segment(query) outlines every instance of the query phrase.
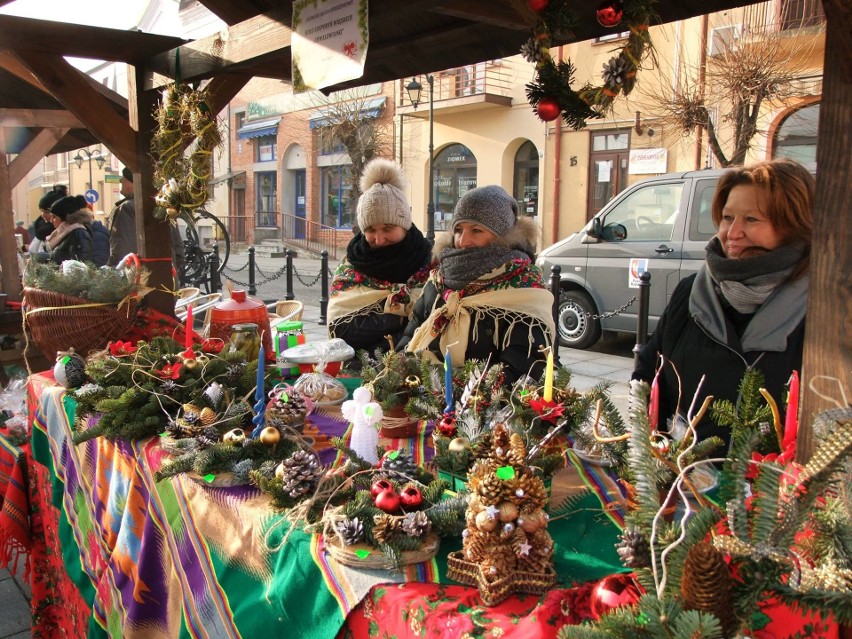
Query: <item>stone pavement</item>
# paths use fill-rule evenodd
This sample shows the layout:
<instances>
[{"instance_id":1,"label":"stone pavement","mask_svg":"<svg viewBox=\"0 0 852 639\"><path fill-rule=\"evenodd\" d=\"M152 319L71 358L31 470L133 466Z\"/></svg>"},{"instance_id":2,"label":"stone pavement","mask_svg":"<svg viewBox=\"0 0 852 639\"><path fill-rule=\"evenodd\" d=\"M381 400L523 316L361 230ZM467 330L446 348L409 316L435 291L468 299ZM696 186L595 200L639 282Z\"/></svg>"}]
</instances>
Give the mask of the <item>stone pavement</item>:
<instances>
[{"instance_id":1,"label":"stone pavement","mask_svg":"<svg viewBox=\"0 0 852 639\"><path fill-rule=\"evenodd\" d=\"M572 372L572 384L578 391L582 392L603 381L613 382L609 392L615 404L624 416L626 416L628 381L633 368L633 358L603 353L562 348L559 351L559 363ZM0 569L0 639L22 639L31 638L29 602L30 591L28 585L22 580L22 570L19 565L18 575L12 576L8 570ZM319 324L320 309L318 305L306 305L303 312L303 330L308 341L315 341L328 338L326 326Z\"/></svg>"}]
</instances>

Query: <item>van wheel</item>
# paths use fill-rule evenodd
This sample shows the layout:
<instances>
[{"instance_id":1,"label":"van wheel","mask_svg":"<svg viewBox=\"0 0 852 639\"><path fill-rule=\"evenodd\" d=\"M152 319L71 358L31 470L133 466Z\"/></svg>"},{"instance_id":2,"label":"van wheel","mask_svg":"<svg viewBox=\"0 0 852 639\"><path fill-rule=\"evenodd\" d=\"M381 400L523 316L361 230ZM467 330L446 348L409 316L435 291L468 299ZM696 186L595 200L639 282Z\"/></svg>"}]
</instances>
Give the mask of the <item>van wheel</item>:
<instances>
[{"instance_id":1,"label":"van wheel","mask_svg":"<svg viewBox=\"0 0 852 639\"><path fill-rule=\"evenodd\" d=\"M561 345L578 349L585 349L590 347L598 341L602 332L599 320L590 317L597 312L591 298L584 291L572 290L561 293L557 319L557 329Z\"/></svg>"}]
</instances>

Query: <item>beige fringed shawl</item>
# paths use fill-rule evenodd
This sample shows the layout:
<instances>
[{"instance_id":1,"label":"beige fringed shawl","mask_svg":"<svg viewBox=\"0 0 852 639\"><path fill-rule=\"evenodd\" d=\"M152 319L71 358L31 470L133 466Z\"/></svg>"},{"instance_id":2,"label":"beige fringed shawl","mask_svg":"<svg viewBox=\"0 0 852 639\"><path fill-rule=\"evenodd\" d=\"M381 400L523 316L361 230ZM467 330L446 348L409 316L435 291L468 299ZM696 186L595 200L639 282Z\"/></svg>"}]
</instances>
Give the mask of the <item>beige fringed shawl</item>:
<instances>
[{"instance_id":1,"label":"beige fringed shawl","mask_svg":"<svg viewBox=\"0 0 852 639\"><path fill-rule=\"evenodd\" d=\"M478 340L478 332L483 320L488 317L494 319L495 331L493 336L495 348L507 348L513 331L521 326L527 329L531 350L533 346L533 329L538 328L544 332L548 344L552 344L555 333L555 327L552 316L553 295L545 288L532 287L522 288L498 288L464 296L464 291L450 291L444 306L437 306L442 289L438 276L434 270L431 281L437 288L436 304L429 315L415 332L406 348L409 352L420 352L435 359L428 346L440 335L439 343L442 354L449 348L452 363L455 368L464 363L472 325L474 340ZM507 272L507 265L495 269L478 280L478 284L490 279L503 279ZM500 335L501 319L509 322L504 332Z\"/></svg>"}]
</instances>

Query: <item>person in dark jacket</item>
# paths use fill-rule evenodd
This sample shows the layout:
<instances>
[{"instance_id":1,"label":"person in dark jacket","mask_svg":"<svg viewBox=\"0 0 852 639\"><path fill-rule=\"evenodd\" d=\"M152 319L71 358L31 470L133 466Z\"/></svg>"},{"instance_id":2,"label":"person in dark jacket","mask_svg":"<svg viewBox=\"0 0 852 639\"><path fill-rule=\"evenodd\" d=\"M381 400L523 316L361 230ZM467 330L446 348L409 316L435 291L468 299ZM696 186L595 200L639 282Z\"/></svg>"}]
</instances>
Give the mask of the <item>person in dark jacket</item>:
<instances>
[{"instance_id":1,"label":"person in dark jacket","mask_svg":"<svg viewBox=\"0 0 852 639\"><path fill-rule=\"evenodd\" d=\"M707 395L736 402L740 382L748 369L757 368L765 375L765 386L783 412L784 388L794 370L801 369L808 286L808 269L811 246L814 179L802 165L789 160L773 160L726 172L719 182L712 206L712 217L719 231L706 247L706 261L697 274L680 281L649 342L641 350L633 378L651 382L661 361L659 382L660 401L658 427L677 436L683 422L702 377L706 375L695 403L699 407ZM730 433L714 422L708 413L696 427L699 440L715 435L729 443Z\"/></svg>"},{"instance_id":2,"label":"person in dark jacket","mask_svg":"<svg viewBox=\"0 0 852 639\"><path fill-rule=\"evenodd\" d=\"M405 328L414 302L421 292L431 268L431 245L412 222L410 208L405 195L402 170L396 162L377 157L366 165L360 181L362 193L357 206L357 220L360 231L350 240L345 257L337 268L332 283L328 310L329 336L343 339L356 350L367 349L372 355L377 349L387 351L390 347L386 335L397 342Z\"/></svg>"},{"instance_id":3,"label":"person in dark jacket","mask_svg":"<svg viewBox=\"0 0 852 639\"><path fill-rule=\"evenodd\" d=\"M91 229L93 244L93 256L92 260L96 266L102 266L108 263L110 251L110 232L100 220L96 219L92 222Z\"/></svg>"},{"instance_id":4,"label":"person in dark jacket","mask_svg":"<svg viewBox=\"0 0 852 639\"><path fill-rule=\"evenodd\" d=\"M38 206L42 214L33 224L33 235L39 240L43 242L55 230L56 226L53 222L53 215L50 210L51 206L58 200L63 197L67 196L67 189L63 186L55 186L53 189L40 198Z\"/></svg>"},{"instance_id":5,"label":"person in dark jacket","mask_svg":"<svg viewBox=\"0 0 852 639\"><path fill-rule=\"evenodd\" d=\"M56 201L51 207L51 212L55 218L60 219L60 224L47 238L46 243L50 251L50 260L58 265L67 260L92 261L92 254L93 244L91 230L92 217L84 197L78 194L77 196L66 196Z\"/></svg>"},{"instance_id":6,"label":"person in dark jacket","mask_svg":"<svg viewBox=\"0 0 852 639\"><path fill-rule=\"evenodd\" d=\"M417 302L399 349L426 354L441 363L449 350L451 366L458 368L467 360L474 359L504 364L505 382L511 384L528 374L537 381L543 373L546 357L540 347L551 347L555 333L552 315L553 297L545 285L540 270L533 262L538 229L529 218L519 217L517 201L499 186L491 185L470 190L461 197L454 210L452 234L442 234L433 251L440 264L432 272L421 297Z\"/></svg>"}]
</instances>

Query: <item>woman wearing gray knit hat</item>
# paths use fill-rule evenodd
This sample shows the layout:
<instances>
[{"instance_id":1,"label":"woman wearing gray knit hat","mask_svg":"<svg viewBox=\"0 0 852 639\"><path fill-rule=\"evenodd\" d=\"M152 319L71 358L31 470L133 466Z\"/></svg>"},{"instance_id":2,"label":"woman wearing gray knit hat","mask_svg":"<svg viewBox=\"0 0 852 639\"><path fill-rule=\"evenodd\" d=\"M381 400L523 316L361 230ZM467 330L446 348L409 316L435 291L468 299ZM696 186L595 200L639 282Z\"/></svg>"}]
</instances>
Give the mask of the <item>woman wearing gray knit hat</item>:
<instances>
[{"instance_id":1,"label":"woman wearing gray knit hat","mask_svg":"<svg viewBox=\"0 0 852 639\"><path fill-rule=\"evenodd\" d=\"M399 349L430 354L439 362L449 350L452 366L457 367L471 359L503 364L507 383L513 383L528 374L537 379L542 375L546 358L539 348L553 344L554 328L552 316L553 296L546 287L539 268L532 263L539 231L529 218L519 217L517 202L502 187L490 185L470 190L461 197L454 211L452 232L438 239L434 252L440 265L432 272L421 297L416 304Z\"/></svg>"},{"instance_id":2,"label":"woman wearing gray knit hat","mask_svg":"<svg viewBox=\"0 0 852 639\"><path fill-rule=\"evenodd\" d=\"M412 222L410 208L405 194L402 170L396 162L377 157L367 164L360 180L361 195L357 208L357 221L360 232L349 241L345 258L338 267L333 278L328 309L329 336L343 339L356 350L388 350L389 346L386 336L390 336L396 341L406 326L414 300L420 293L431 269L431 245Z\"/></svg>"}]
</instances>

